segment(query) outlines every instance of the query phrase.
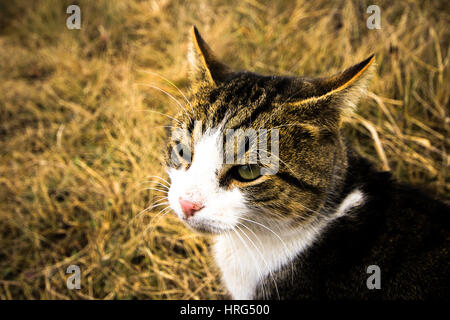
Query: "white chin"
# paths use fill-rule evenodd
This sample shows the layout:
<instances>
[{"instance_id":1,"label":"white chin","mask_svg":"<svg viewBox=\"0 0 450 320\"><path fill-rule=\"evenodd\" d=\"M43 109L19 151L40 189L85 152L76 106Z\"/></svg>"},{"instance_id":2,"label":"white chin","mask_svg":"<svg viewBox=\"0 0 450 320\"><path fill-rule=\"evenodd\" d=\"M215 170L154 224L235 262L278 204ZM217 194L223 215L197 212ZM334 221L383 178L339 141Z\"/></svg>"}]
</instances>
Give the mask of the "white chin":
<instances>
[{"instance_id":1,"label":"white chin","mask_svg":"<svg viewBox=\"0 0 450 320\"><path fill-rule=\"evenodd\" d=\"M184 220L185 223L192 229L200 233L209 234L216 234L214 235L222 234L232 229L232 227L227 227L220 225L216 225L215 223L199 221L189 220L188 221Z\"/></svg>"}]
</instances>

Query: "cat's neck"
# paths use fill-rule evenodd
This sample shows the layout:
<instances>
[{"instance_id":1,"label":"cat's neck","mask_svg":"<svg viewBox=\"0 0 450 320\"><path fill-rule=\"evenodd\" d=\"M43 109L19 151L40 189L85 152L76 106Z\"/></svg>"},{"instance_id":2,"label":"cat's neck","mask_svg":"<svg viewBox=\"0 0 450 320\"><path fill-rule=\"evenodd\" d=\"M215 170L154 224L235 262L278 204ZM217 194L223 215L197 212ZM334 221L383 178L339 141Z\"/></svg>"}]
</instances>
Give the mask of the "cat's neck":
<instances>
[{"instance_id":1,"label":"cat's neck","mask_svg":"<svg viewBox=\"0 0 450 320\"><path fill-rule=\"evenodd\" d=\"M364 194L358 189L353 189L342 201L326 219L321 219L302 227L290 231L265 228L250 231L248 227L241 226L234 232L218 236L214 248L215 259L222 273L222 279L227 288L235 299L253 299L256 289L263 281L272 281L276 290L276 278L273 273L284 267L289 271L289 264L300 254L313 244L320 236L326 227L335 220L345 215L354 208L361 205L364 201ZM261 291L264 297L264 285Z\"/></svg>"},{"instance_id":2,"label":"cat's neck","mask_svg":"<svg viewBox=\"0 0 450 320\"><path fill-rule=\"evenodd\" d=\"M251 231L241 226L241 229L226 235L217 236L214 250L216 261L221 270L223 282L232 295L234 299L252 299L256 288L261 281L269 277L269 281L274 281L277 279L270 279L272 273L292 261L295 256L309 246L317 235L319 227L305 229L300 232L293 232L288 234L275 231L275 230L263 232Z\"/></svg>"}]
</instances>

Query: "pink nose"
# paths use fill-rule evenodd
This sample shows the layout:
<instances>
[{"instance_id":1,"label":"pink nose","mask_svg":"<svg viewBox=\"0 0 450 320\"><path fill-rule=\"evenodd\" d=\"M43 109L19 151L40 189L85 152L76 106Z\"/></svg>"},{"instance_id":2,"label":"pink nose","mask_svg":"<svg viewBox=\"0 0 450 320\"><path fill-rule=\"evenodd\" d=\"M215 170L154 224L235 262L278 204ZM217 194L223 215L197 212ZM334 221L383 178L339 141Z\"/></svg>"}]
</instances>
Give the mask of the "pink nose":
<instances>
[{"instance_id":1,"label":"pink nose","mask_svg":"<svg viewBox=\"0 0 450 320\"><path fill-rule=\"evenodd\" d=\"M197 211L201 210L204 206L200 204L185 200L181 198L180 197L179 202L180 204L183 212L184 212L186 218L188 218L194 215Z\"/></svg>"}]
</instances>

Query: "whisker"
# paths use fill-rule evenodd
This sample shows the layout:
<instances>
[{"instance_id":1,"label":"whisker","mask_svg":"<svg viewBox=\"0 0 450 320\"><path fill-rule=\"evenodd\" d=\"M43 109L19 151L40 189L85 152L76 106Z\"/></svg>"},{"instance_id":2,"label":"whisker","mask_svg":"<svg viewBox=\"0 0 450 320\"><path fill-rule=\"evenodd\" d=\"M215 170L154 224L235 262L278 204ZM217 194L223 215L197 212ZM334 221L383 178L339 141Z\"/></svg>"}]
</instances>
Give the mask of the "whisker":
<instances>
[{"instance_id":1,"label":"whisker","mask_svg":"<svg viewBox=\"0 0 450 320\"><path fill-rule=\"evenodd\" d=\"M269 272L270 275L274 284L276 292L277 292L278 299L280 299L280 297L278 289L277 284L273 275L272 271L271 271L267 262L261 252L256 245L244 231L237 225L236 226L246 237L254 247L257 252L260 256L267 268L268 268ZM237 223L239 224L245 226L241 223ZM247 227L246 227L247 229L249 228ZM263 279L262 280L263 282Z\"/></svg>"},{"instance_id":2,"label":"whisker","mask_svg":"<svg viewBox=\"0 0 450 320\"><path fill-rule=\"evenodd\" d=\"M145 234L147 231L151 231L150 232L148 235L150 236L159 222L170 210L170 205L162 210L149 222L149 225L144 231ZM159 216L158 220L152 225L152 221Z\"/></svg>"},{"instance_id":3,"label":"whisker","mask_svg":"<svg viewBox=\"0 0 450 320\"><path fill-rule=\"evenodd\" d=\"M161 182L154 180L146 180L139 183L142 183L140 184L149 183L155 183L165 187L171 187Z\"/></svg>"},{"instance_id":4,"label":"whisker","mask_svg":"<svg viewBox=\"0 0 450 320\"><path fill-rule=\"evenodd\" d=\"M269 130L270 131L274 129L282 128L283 127L296 126L301 127L302 125L303 124L289 123L287 124L285 124L277 126L274 127Z\"/></svg>"},{"instance_id":5,"label":"whisker","mask_svg":"<svg viewBox=\"0 0 450 320\"><path fill-rule=\"evenodd\" d=\"M244 240L235 229L231 229L238 237L246 249L249 254L251 255L252 259L252 261L261 279L263 279L263 277L261 271L260 271L256 262L255 256L254 256L252 251L248 246Z\"/></svg>"},{"instance_id":6,"label":"whisker","mask_svg":"<svg viewBox=\"0 0 450 320\"><path fill-rule=\"evenodd\" d=\"M291 252L290 251L288 248L288 247L284 240L274 231L270 228L263 224L250 219L240 217L237 218L239 219L253 223L262 227L274 234L282 244L287 253ZM291 264L292 276L294 273L294 268L293 263L291 260ZM255 235L256 237L256 234Z\"/></svg>"},{"instance_id":7,"label":"whisker","mask_svg":"<svg viewBox=\"0 0 450 320\"><path fill-rule=\"evenodd\" d=\"M147 176L147 178L158 178L165 182L169 185L170 185L170 182L169 182L163 178L159 176L155 176L151 175L152 176Z\"/></svg>"},{"instance_id":8,"label":"whisker","mask_svg":"<svg viewBox=\"0 0 450 320\"><path fill-rule=\"evenodd\" d=\"M138 111L151 112L156 113L167 117L176 122L182 126L184 124L181 121L167 114L154 110L150 109L151 110L147 109L143 109Z\"/></svg>"},{"instance_id":9,"label":"whisker","mask_svg":"<svg viewBox=\"0 0 450 320\"><path fill-rule=\"evenodd\" d=\"M132 221L136 219L140 216L146 212L147 212L159 206L165 205L169 205L169 202L160 202L162 203L152 205L152 206L145 209L140 212L134 217L133 216Z\"/></svg>"},{"instance_id":10,"label":"whisker","mask_svg":"<svg viewBox=\"0 0 450 320\"><path fill-rule=\"evenodd\" d=\"M177 86L171 81L165 77L157 73L151 71L145 70L139 70L141 71L145 73L146 73L158 76L159 77L167 82L171 85L178 90L178 91L184 98L189 105L193 113L194 111L191 104L189 100L179 87Z\"/></svg>"},{"instance_id":11,"label":"whisker","mask_svg":"<svg viewBox=\"0 0 450 320\"><path fill-rule=\"evenodd\" d=\"M155 188L142 188L144 189L140 189L140 191L148 190L152 190L159 191L164 193L168 193L168 191Z\"/></svg>"},{"instance_id":12,"label":"whisker","mask_svg":"<svg viewBox=\"0 0 450 320\"><path fill-rule=\"evenodd\" d=\"M182 129L181 127L177 127L168 125L164 125L159 126L151 127L153 128L169 128L178 129L182 130Z\"/></svg>"},{"instance_id":13,"label":"whisker","mask_svg":"<svg viewBox=\"0 0 450 320\"><path fill-rule=\"evenodd\" d=\"M165 188L165 189L169 190L170 188L170 187L163 184L159 182L153 181L146 181L142 183L153 183Z\"/></svg>"},{"instance_id":14,"label":"whisker","mask_svg":"<svg viewBox=\"0 0 450 320\"><path fill-rule=\"evenodd\" d=\"M192 120L192 119L189 115L185 108L183 106L179 101L178 99L177 99L172 95L165 90L156 86L149 84L143 83L139 83L137 84L147 86L149 87L160 91L161 92L162 92L168 96L176 102L181 109L182 110L183 110L190 120L191 122Z\"/></svg>"},{"instance_id":15,"label":"whisker","mask_svg":"<svg viewBox=\"0 0 450 320\"><path fill-rule=\"evenodd\" d=\"M238 250L235 242L233 239L230 231L227 231L225 234L234 251L237 252ZM266 292L264 284L264 282L261 282L261 284L263 299L266 295ZM240 259L236 259L237 264L238 263L241 274L243 274L242 266L242 262ZM232 231L234 231L233 229Z\"/></svg>"},{"instance_id":16,"label":"whisker","mask_svg":"<svg viewBox=\"0 0 450 320\"><path fill-rule=\"evenodd\" d=\"M166 196L156 196L152 198L157 199L159 198L160 199L168 199L168 197Z\"/></svg>"}]
</instances>

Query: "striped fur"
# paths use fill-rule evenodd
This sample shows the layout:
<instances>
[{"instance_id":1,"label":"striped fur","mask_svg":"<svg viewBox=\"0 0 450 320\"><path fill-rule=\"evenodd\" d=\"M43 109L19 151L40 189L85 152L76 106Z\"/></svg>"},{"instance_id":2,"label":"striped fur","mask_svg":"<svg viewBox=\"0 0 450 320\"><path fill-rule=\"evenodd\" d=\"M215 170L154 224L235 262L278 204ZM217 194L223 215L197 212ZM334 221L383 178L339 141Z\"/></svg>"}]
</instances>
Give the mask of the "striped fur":
<instances>
[{"instance_id":1,"label":"striped fur","mask_svg":"<svg viewBox=\"0 0 450 320\"><path fill-rule=\"evenodd\" d=\"M189 55L192 85L190 104L176 116L168 146L167 165L171 183L169 199L172 208L189 226L198 231L217 234L216 256L223 273L225 283L235 298L251 298L259 283L279 268L286 265L300 252L311 245L324 227L336 218L345 215L353 206L362 203L363 196L357 192L346 198L340 196L347 167L346 149L340 134L341 117L353 108L366 85L373 56L339 74L326 78L316 78L276 76L265 76L246 71L234 71L219 61L195 28L192 32L193 39ZM263 176L251 182L236 181L231 174L237 165L224 164L220 156L223 143L221 139L229 129L261 129L279 129L279 168L276 174ZM178 202L180 198L204 204L204 208L193 217L186 219ZM174 156L174 151L180 143L188 147L191 158L187 160L180 156Z\"/></svg>"}]
</instances>

